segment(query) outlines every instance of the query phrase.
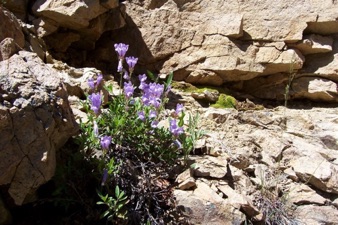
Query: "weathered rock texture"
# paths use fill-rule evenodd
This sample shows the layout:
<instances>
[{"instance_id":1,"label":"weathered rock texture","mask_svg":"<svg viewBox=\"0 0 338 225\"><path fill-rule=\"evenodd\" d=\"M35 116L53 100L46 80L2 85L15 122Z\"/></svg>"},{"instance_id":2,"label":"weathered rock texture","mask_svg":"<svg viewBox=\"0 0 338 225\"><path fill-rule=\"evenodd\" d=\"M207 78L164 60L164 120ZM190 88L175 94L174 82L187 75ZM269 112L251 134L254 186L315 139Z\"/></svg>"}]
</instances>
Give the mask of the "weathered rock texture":
<instances>
[{"instance_id":1,"label":"weathered rock texture","mask_svg":"<svg viewBox=\"0 0 338 225\"><path fill-rule=\"evenodd\" d=\"M334 1L282 1L271 3L271 1L241 1L237 2L216 0L208 1L179 1L175 0L159 1L134 1L126 6L126 11L139 31L145 44L148 48L152 57L143 58L145 64L160 62L157 69L162 73L168 73L174 71L175 79L201 84L218 85L236 82L232 87L251 94L257 97L268 99L283 99L290 72L298 73L293 81L296 86L290 90L290 98L306 98L318 101L338 101L337 83L338 79L337 64L337 52L338 40L337 36L338 28L337 15L338 3Z\"/></svg>"},{"instance_id":2,"label":"weathered rock texture","mask_svg":"<svg viewBox=\"0 0 338 225\"><path fill-rule=\"evenodd\" d=\"M180 174L176 180L178 184L174 193L177 201L178 209L189 218L192 224L238 224L245 223L245 218L258 223L271 218L267 212L263 217L264 211L277 205L285 207L271 212L276 218L284 212L288 212L289 221L282 224L314 224L338 224L337 194L338 180L337 174L338 164L338 108L315 108L306 110L290 109L280 107L273 109L238 111L234 109L223 109L201 108L195 100L185 92L174 90L175 94L180 96L179 101L194 114L199 111L200 115L199 126L207 133L194 152L199 155L190 156L189 169ZM218 154L214 154L213 148L217 150ZM275 221L281 222L281 217Z\"/></svg>"},{"instance_id":3,"label":"weathered rock texture","mask_svg":"<svg viewBox=\"0 0 338 225\"><path fill-rule=\"evenodd\" d=\"M20 51L19 53L4 61L0 62L0 176L0 185L9 185L8 192L16 205L20 205L31 200L31 198L37 188L49 180L54 175L55 165L55 152L59 148L77 131L77 125L74 120L73 115L67 100L67 93L62 83L61 78L57 71L44 64L40 58L34 53Z\"/></svg>"},{"instance_id":4,"label":"weathered rock texture","mask_svg":"<svg viewBox=\"0 0 338 225\"><path fill-rule=\"evenodd\" d=\"M130 44L129 53L140 58L136 72L143 72L148 69L164 74L174 71L175 79L203 85L225 86L260 98L283 100L285 95L285 88L289 83L290 76L295 73L288 92L290 99L308 99L316 101L338 102L337 84L338 80L337 64L338 50L338 24L337 20L338 3L334 1L305 0L301 1L285 0L272 3L267 0L257 2L249 1L234 1L212 0L208 1L174 0L140 0L126 1L121 4L116 0L100 1L40 0L33 3L32 10L33 14L27 22L34 25L34 34L46 43L47 47L42 49L49 52L38 56L50 62L49 53L55 58L60 59L76 67L96 67L108 73L116 73L116 56L113 45L118 42ZM27 3L17 4L9 1L13 11L27 7Z\"/></svg>"},{"instance_id":5,"label":"weathered rock texture","mask_svg":"<svg viewBox=\"0 0 338 225\"><path fill-rule=\"evenodd\" d=\"M17 19L14 15L14 14L0 6L0 22L1 20L0 29L0 61L7 59L15 53L24 47L25 43L25 38L18 20Z\"/></svg>"},{"instance_id":6,"label":"weathered rock texture","mask_svg":"<svg viewBox=\"0 0 338 225\"><path fill-rule=\"evenodd\" d=\"M77 49L88 50L94 49L96 42L104 32L118 28L124 25L119 10L112 10L119 5L118 0L98 1L100 0L78 1L63 0L61 1L49 0L47 1L41 0L35 2L32 8L34 15L38 17L32 21L37 31L39 37L43 37L51 50L59 53L62 52L66 52L69 47L73 46ZM84 55L83 54L79 60L83 59Z\"/></svg>"},{"instance_id":7,"label":"weathered rock texture","mask_svg":"<svg viewBox=\"0 0 338 225\"><path fill-rule=\"evenodd\" d=\"M23 21L25 21L28 13L28 8L27 8L29 0L19 0L21 1L13 0L7 0L1 2L6 8L10 9L10 11L14 13L17 18Z\"/></svg>"}]
</instances>

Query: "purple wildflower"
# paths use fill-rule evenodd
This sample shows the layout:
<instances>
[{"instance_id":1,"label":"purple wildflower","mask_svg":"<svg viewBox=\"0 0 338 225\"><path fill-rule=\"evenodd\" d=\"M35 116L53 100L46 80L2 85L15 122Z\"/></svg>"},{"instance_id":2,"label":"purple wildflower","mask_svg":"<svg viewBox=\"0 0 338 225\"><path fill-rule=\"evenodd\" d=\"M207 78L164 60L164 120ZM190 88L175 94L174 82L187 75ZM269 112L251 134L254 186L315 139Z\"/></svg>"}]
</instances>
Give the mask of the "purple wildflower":
<instances>
[{"instance_id":1,"label":"purple wildflower","mask_svg":"<svg viewBox=\"0 0 338 225\"><path fill-rule=\"evenodd\" d=\"M91 93L93 94L89 95L89 99L91 102L91 111L92 109L97 116L100 112L101 102L101 94L99 93L95 94L97 93Z\"/></svg>"},{"instance_id":2,"label":"purple wildflower","mask_svg":"<svg viewBox=\"0 0 338 225\"><path fill-rule=\"evenodd\" d=\"M174 143L179 149L183 147L182 146L181 142L177 139L173 141L175 142Z\"/></svg>"},{"instance_id":3,"label":"purple wildflower","mask_svg":"<svg viewBox=\"0 0 338 225\"><path fill-rule=\"evenodd\" d=\"M148 106L152 105L153 106L156 108L158 108L161 104L161 99L164 87L164 85L162 85L154 83L149 83L143 90L143 95L141 99L142 99L143 104L147 105Z\"/></svg>"},{"instance_id":4,"label":"purple wildflower","mask_svg":"<svg viewBox=\"0 0 338 225\"><path fill-rule=\"evenodd\" d=\"M105 169L103 171L102 181L101 182L101 186L104 186L106 181L107 181L108 175L108 171L109 170Z\"/></svg>"},{"instance_id":5,"label":"purple wildflower","mask_svg":"<svg viewBox=\"0 0 338 225\"><path fill-rule=\"evenodd\" d=\"M144 82L141 82L139 86L139 89L144 91L144 90L148 88L148 84Z\"/></svg>"},{"instance_id":6,"label":"purple wildflower","mask_svg":"<svg viewBox=\"0 0 338 225\"><path fill-rule=\"evenodd\" d=\"M117 52L120 59L123 59L127 51L128 51L129 45L127 45L123 43L118 43L120 44L115 44L114 47L115 47L115 51Z\"/></svg>"},{"instance_id":7,"label":"purple wildflower","mask_svg":"<svg viewBox=\"0 0 338 225\"><path fill-rule=\"evenodd\" d=\"M127 72L125 69L123 78L126 80L130 80L130 75L129 77L128 70Z\"/></svg>"},{"instance_id":8,"label":"purple wildflower","mask_svg":"<svg viewBox=\"0 0 338 225\"><path fill-rule=\"evenodd\" d=\"M101 147L105 150L109 150L109 147L111 143L112 139L112 137L108 136L103 136L105 137L101 137L101 142L100 140Z\"/></svg>"},{"instance_id":9,"label":"purple wildflower","mask_svg":"<svg viewBox=\"0 0 338 225\"><path fill-rule=\"evenodd\" d=\"M103 75L101 74L99 74L96 81L96 86L95 84L96 88L100 85L100 84L103 78Z\"/></svg>"},{"instance_id":10,"label":"purple wildflower","mask_svg":"<svg viewBox=\"0 0 338 225\"><path fill-rule=\"evenodd\" d=\"M138 114L138 118L143 121L145 120L145 115L143 111L141 111L136 114Z\"/></svg>"},{"instance_id":11,"label":"purple wildflower","mask_svg":"<svg viewBox=\"0 0 338 225\"><path fill-rule=\"evenodd\" d=\"M157 126L159 122L154 120L153 122L152 120L151 127L153 128L157 128Z\"/></svg>"},{"instance_id":12,"label":"purple wildflower","mask_svg":"<svg viewBox=\"0 0 338 225\"><path fill-rule=\"evenodd\" d=\"M93 78L91 76L88 80L88 85L90 88L90 89L94 90L95 86L95 83Z\"/></svg>"},{"instance_id":13,"label":"purple wildflower","mask_svg":"<svg viewBox=\"0 0 338 225\"><path fill-rule=\"evenodd\" d=\"M147 76L144 74L138 76L140 81L141 82L145 82L147 80Z\"/></svg>"},{"instance_id":14,"label":"purple wildflower","mask_svg":"<svg viewBox=\"0 0 338 225\"><path fill-rule=\"evenodd\" d=\"M130 98L133 94L134 91L134 87L130 81L128 82L124 82L124 93L127 98Z\"/></svg>"},{"instance_id":15,"label":"purple wildflower","mask_svg":"<svg viewBox=\"0 0 338 225\"><path fill-rule=\"evenodd\" d=\"M173 120L170 120L170 126L169 128L171 132L174 136L177 136L183 133L184 132L183 127L179 127L177 124L177 121L175 119L171 119Z\"/></svg>"},{"instance_id":16,"label":"purple wildflower","mask_svg":"<svg viewBox=\"0 0 338 225\"><path fill-rule=\"evenodd\" d=\"M171 90L172 86L171 88L171 85L168 85L165 92L165 95L169 95L168 94Z\"/></svg>"},{"instance_id":17,"label":"purple wildflower","mask_svg":"<svg viewBox=\"0 0 338 225\"><path fill-rule=\"evenodd\" d=\"M136 64L138 60L138 58L131 56L130 57L126 57L126 61L128 65L130 73L132 73Z\"/></svg>"},{"instance_id":18,"label":"purple wildflower","mask_svg":"<svg viewBox=\"0 0 338 225\"><path fill-rule=\"evenodd\" d=\"M98 87L100 84L103 78L103 75L101 74L100 73L95 81L92 77L88 79L88 86L94 91L95 88L99 88Z\"/></svg>"},{"instance_id":19,"label":"purple wildflower","mask_svg":"<svg viewBox=\"0 0 338 225\"><path fill-rule=\"evenodd\" d=\"M149 112L149 118L156 118L157 114L156 111L152 110Z\"/></svg>"},{"instance_id":20,"label":"purple wildflower","mask_svg":"<svg viewBox=\"0 0 338 225\"><path fill-rule=\"evenodd\" d=\"M176 107L176 112L175 110L177 116L178 115L183 111L183 104L177 104Z\"/></svg>"}]
</instances>

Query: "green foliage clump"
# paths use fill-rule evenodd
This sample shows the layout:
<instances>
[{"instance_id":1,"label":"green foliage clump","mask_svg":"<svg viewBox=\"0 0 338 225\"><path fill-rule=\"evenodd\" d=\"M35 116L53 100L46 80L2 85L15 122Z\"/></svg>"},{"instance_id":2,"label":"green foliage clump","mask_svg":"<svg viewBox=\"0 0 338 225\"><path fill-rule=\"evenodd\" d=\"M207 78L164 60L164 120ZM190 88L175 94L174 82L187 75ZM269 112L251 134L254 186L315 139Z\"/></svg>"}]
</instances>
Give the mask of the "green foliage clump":
<instances>
[{"instance_id":1,"label":"green foliage clump","mask_svg":"<svg viewBox=\"0 0 338 225\"><path fill-rule=\"evenodd\" d=\"M198 117L190 115L188 125L184 121L185 113L183 104L177 104L175 111L169 114L164 107L168 101L167 95L171 88L173 74L170 74L166 82L161 83L150 73L137 76L139 81L135 86L132 78L134 67L137 61L136 57L124 57L129 46L121 43L114 46L119 56L118 72L120 72L120 95L113 95L112 86L105 87L110 97L108 103L103 106L102 83L103 75L98 75L96 79L90 78L87 82L91 89L84 107L88 116L88 121L81 123L81 133L77 139L82 151L93 165L97 168L95 172L101 174L97 178L98 187L97 192L99 199L97 203L105 211L101 214L101 218L106 218L108 222L119 224L143 224L149 222L157 224L161 221L165 221L165 216L169 217L164 210L174 207L171 197L172 191L169 185L164 185L169 177L168 172L182 155L186 162L189 154L194 148L195 142L204 134L197 129ZM128 70L123 68L123 64L128 64ZM167 121L169 126L162 125ZM149 78L154 82L149 82Z\"/></svg>"},{"instance_id":2,"label":"green foliage clump","mask_svg":"<svg viewBox=\"0 0 338 225\"><path fill-rule=\"evenodd\" d=\"M224 94L220 94L220 95L216 103L211 105L211 107L218 108L235 108L237 103L236 99L233 97L229 95Z\"/></svg>"}]
</instances>

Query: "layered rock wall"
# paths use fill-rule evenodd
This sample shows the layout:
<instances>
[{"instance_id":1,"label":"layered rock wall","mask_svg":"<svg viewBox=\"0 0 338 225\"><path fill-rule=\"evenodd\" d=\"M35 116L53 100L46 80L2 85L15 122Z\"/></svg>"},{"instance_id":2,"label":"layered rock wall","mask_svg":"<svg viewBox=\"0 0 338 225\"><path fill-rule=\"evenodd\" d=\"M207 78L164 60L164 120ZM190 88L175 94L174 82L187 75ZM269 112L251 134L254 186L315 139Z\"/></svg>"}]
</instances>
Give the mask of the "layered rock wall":
<instances>
[{"instance_id":1,"label":"layered rock wall","mask_svg":"<svg viewBox=\"0 0 338 225\"><path fill-rule=\"evenodd\" d=\"M209 1L187 1L170 0L166 1L146 1L127 4L126 10L141 33L143 40L154 58L142 60L148 63L155 61L161 61L159 68L160 73L168 73L174 71L175 78L197 84L210 85L227 85L261 98L274 99L283 99L290 73L296 73L293 81L295 85L290 91L290 97L295 98L305 98L321 101L338 101L337 94L337 87L338 76L337 69L338 21L338 3L330 1L279 1L271 3L271 1L240 1L236 2L215 0Z\"/></svg>"},{"instance_id":2,"label":"layered rock wall","mask_svg":"<svg viewBox=\"0 0 338 225\"><path fill-rule=\"evenodd\" d=\"M120 3L116 0L102 1L95 0L81 1L70 1L40 0L34 2L31 9L32 13L27 22L33 24L37 36L47 44L46 50L56 58L77 67L86 66L98 67L108 73L116 73L116 57L113 46L118 42L130 44L130 54L140 57L137 71L142 72L148 69L163 75L173 71L176 80L183 80L194 84L224 86L261 98L279 100L284 99L286 86L292 83L289 94L291 99L300 99L304 98L317 101L337 102L337 81L338 3L334 1L305 0L299 1L287 0L272 2L267 0L259 1L234 1L212 0L208 1L174 0L136 0Z\"/></svg>"}]
</instances>

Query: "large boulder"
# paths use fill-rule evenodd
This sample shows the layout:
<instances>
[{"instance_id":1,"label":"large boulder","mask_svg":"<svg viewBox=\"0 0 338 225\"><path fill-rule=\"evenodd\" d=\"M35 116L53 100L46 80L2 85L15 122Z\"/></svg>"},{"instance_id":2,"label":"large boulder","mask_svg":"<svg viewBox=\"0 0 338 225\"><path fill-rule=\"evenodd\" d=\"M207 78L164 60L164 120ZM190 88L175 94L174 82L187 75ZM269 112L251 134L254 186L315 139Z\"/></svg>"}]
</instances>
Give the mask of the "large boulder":
<instances>
[{"instance_id":1,"label":"large boulder","mask_svg":"<svg viewBox=\"0 0 338 225\"><path fill-rule=\"evenodd\" d=\"M50 180L54 173L56 164L55 153L69 138L77 132L78 128L73 117L73 114L67 99L67 93L60 77L57 71L44 64L40 58L34 53L20 51L19 54L13 56L7 60L0 62L0 137L0 185L8 185L8 192L16 205L20 205L30 201L38 187Z\"/></svg>"},{"instance_id":2,"label":"large boulder","mask_svg":"<svg viewBox=\"0 0 338 225\"><path fill-rule=\"evenodd\" d=\"M72 29L78 29L85 28L89 26L91 20L97 17L105 12L109 9L118 6L118 1L116 0L101 1L97 0L82 1L66 0L39 0L34 2L33 8L34 14L57 21L60 26L65 27Z\"/></svg>"},{"instance_id":3,"label":"large boulder","mask_svg":"<svg viewBox=\"0 0 338 225\"><path fill-rule=\"evenodd\" d=\"M0 27L0 61L7 59L25 46L25 38L21 28L20 25L19 21L17 19L14 14L4 8L0 6L0 22L1 20Z\"/></svg>"},{"instance_id":4,"label":"large boulder","mask_svg":"<svg viewBox=\"0 0 338 225\"><path fill-rule=\"evenodd\" d=\"M50 48L57 53L64 53L71 45L75 45L78 48L88 50L94 50L96 42L101 36L106 31L119 28L125 24L123 19L119 11L113 10L119 5L119 1L115 0L100 1L96 0L81 1L65 0L60 1L52 0L40 0L35 2L32 8L34 15L38 18L32 21L40 38L44 38Z\"/></svg>"}]
</instances>

